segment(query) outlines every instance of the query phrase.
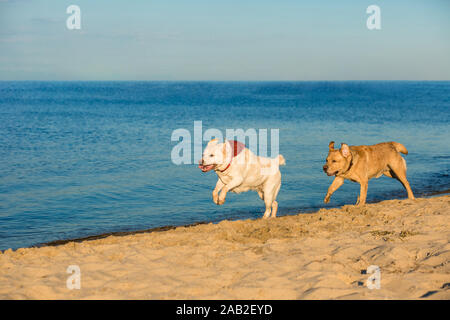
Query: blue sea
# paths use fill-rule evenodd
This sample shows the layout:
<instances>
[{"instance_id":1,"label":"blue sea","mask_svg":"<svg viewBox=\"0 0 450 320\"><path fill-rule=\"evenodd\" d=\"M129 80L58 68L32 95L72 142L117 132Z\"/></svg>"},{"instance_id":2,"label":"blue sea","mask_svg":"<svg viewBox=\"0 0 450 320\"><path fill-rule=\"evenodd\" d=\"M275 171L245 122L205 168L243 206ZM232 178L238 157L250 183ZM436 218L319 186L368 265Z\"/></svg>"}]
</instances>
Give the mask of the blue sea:
<instances>
[{"instance_id":1,"label":"blue sea","mask_svg":"<svg viewBox=\"0 0 450 320\"><path fill-rule=\"evenodd\" d=\"M178 142L170 141L173 130L183 128L194 134L194 121L201 121L203 131L214 127L225 133L225 129L279 129L279 151L286 159L287 165L281 168L282 186L278 198L280 215L314 211L318 208L354 204L360 186L348 181L334 194L329 204L325 205L322 200L332 179L321 171L330 141L345 142L351 145L370 144L386 141L399 141L407 147L408 178L417 197L450 189L450 82L396 82L0 82L0 249L26 247L56 240L77 238L111 232L140 230L171 225L184 225L196 222L215 222L226 219L250 219L262 217L264 206L256 193L229 194L223 207L212 203L211 193L217 179L214 172L202 173L195 163L176 165L171 161L171 152ZM406 197L406 192L398 181L384 177L369 181L368 202Z\"/></svg>"}]
</instances>

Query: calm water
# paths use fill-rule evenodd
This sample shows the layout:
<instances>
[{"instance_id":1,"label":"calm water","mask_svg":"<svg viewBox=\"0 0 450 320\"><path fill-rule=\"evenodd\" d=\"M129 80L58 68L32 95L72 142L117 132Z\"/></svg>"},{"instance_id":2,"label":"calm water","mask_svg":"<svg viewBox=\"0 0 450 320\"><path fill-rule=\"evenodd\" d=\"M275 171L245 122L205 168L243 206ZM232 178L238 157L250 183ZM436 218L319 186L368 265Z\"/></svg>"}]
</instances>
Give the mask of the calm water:
<instances>
[{"instance_id":1,"label":"calm water","mask_svg":"<svg viewBox=\"0 0 450 320\"><path fill-rule=\"evenodd\" d=\"M331 181L322 171L330 140L356 145L394 140L403 143L410 152L407 158L409 179L416 196L450 188L450 82L299 82L229 83L101 82L0 82L0 249L23 247L50 241L99 234L106 232L136 230L168 225L182 225L200 221L260 217L265 207L254 192L237 195L230 193L224 206L216 206L210 198L217 176L211 172L203 174L194 164L177 166L171 162L171 151L177 142L171 142L172 131L182 127L193 133L194 121L203 121L203 131L209 128L225 129L276 128L280 129L280 152L287 159L287 166L282 167L283 182L279 197L280 215L355 202L359 189L358 185L347 181L334 195L329 205L323 205L322 200ZM368 201L374 201L406 196L401 184L384 176L369 183Z\"/></svg>"}]
</instances>

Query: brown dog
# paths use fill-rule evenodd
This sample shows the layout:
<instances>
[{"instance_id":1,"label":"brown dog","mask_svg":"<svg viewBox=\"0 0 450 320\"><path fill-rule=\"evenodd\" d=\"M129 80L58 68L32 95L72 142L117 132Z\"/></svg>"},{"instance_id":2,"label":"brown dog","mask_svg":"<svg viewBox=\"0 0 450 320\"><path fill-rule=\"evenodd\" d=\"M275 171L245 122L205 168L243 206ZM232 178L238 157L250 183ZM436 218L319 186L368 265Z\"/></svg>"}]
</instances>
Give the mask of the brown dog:
<instances>
[{"instance_id":1,"label":"brown dog","mask_svg":"<svg viewBox=\"0 0 450 320\"><path fill-rule=\"evenodd\" d=\"M357 205L364 205L366 201L368 182L371 178L378 178L383 174L389 177L394 178L400 181L406 190L409 199L414 199L414 196L406 176L406 162L399 153L408 154L407 150L402 144L395 142L386 142L368 146L364 145L360 146L349 146L343 142L340 149L335 149L333 140L329 145L329 153L326 160L327 161L323 168L324 172L329 176L335 176L334 180L330 186L324 199L324 203L328 203L331 196L344 182L344 178L360 184L360 194L358 198Z\"/></svg>"}]
</instances>

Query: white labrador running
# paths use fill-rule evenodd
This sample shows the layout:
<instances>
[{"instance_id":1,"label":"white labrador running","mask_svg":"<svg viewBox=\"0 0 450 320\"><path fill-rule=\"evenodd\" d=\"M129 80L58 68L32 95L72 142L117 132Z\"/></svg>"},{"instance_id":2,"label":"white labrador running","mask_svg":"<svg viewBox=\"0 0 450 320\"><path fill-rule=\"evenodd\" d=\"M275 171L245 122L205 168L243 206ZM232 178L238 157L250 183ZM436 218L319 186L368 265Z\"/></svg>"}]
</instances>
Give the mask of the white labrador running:
<instances>
[{"instance_id":1,"label":"white labrador running","mask_svg":"<svg viewBox=\"0 0 450 320\"><path fill-rule=\"evenodd\" d=\"M225 202L226 196L229 191L236 193L245 192L251 190L257 191L260 197L264 201L266 209L263 218L275 217L278 209L278 204L276 200L281 184L281 174L279 169L279 165L285 165L285 158L281 155L273 159L257 156L247 148L240 142L227 140L223 143L218 143L218 139L213 139L208 144L203 153L202 159L199 162L199 167L204 173L214 169L219 178L212 194L213 200L216 204L221 205Z\"/></svg>"}]
</instances>

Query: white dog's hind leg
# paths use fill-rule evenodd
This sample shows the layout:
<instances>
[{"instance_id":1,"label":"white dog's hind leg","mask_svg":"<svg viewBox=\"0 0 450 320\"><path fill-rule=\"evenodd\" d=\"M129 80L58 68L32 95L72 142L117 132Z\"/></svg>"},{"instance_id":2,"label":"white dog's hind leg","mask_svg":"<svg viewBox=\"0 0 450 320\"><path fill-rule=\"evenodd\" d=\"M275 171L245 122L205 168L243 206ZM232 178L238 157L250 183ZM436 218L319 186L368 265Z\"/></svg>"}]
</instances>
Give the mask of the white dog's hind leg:
<instances>
[{"instance_id":1,"label":"white dog's hind leg","mask_svg":"<svg viewBox=\"0 0 450 320\"><path fill-rule=\"evenodd\" d=\"M259 197L262 199L260 200L264 200L264 193L263 192L258 190L258 192L257 190Z\"/></svg>"},{"instance_id":2,"label":"white dog's hind leg","mask_svg":"<svg viewBox=\"0 0 450 320\"><path fill-rule=\"evenodd\" d=\"M274 193L273 200L274 198L272 205L272 210L271 217L275 218L277 213L278 207L278 202L275 200L277 196L281 186L281 182L277 187Z\"/></svg>"},{"instance_id":3,"label":"white dog's hind leg","mask_svg":"<svg viewBox=\"0 0 450 320\"><path fill-rule=\"evenodd\" d=\"M272 209L271 216L273 218L275 218L277 213L278 208L278 204L277 201L273 201L272 205Z\"/></svg>"},{"instance_id":4,"label":"white dog's hind leg","mask_svg":"<svg viewBox=\"0 0 450 320\"><path fill-rule=\"evenodd\" d=\"M263 218L266 219L270 217L271 216L272 206L273 205L272 196L271 198L268 194L264 193L264 201L266 209L264 213L264 214Z\"/></svg>"},{"instance_id":5,"label":"white dog's hind leg","mask_svg":"<svg viewBox=\"0 0 450 320\"><path fill-rule=\"evenodd\" d=\"M266 205L266 209L263 216L263 219L267 219L270 218L271 212L271 206L267 206L267 203Z\"/></svg>"},{"instance_id":6,"label":"white dog's hind leg","mask_svg":"<svg viewBox=\"0 0 450 320\"><path fill-rule=\"evenodd\" d=\"M266 209L266 210L263 217L265 219L269 218L273 209L273 205L269 207L265 200L264 193L263 191L259 190L257 191L260 198L264 201L265 201Z\"/></svg>"}]
</instances>

